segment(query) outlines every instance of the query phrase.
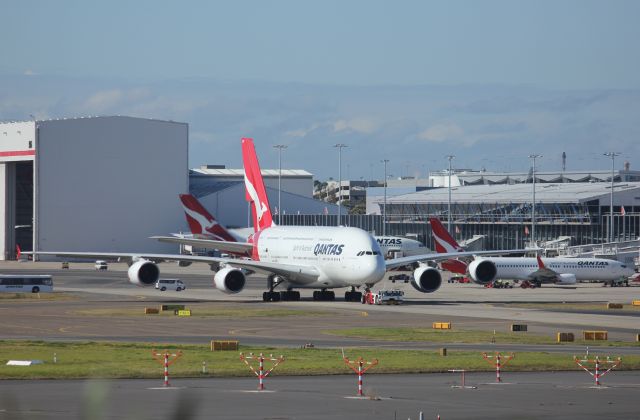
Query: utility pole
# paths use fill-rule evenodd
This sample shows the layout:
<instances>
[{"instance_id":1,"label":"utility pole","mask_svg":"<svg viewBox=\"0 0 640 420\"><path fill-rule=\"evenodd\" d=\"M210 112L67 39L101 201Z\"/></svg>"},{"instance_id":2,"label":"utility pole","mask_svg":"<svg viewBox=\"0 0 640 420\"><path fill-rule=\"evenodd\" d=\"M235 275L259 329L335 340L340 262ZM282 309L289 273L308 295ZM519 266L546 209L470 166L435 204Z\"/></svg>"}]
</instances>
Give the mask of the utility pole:
<instances>
[{"instance_id":1,"label":"utility pole","mask_svg":"<svg viewBox=\"0 0 640 420\"><path fill-rule=\"evenodd\" d=\"M611 182L610 205L610 213L609 218L610 216L609 231L609 242L614 242L613 237L613 229L614 225L613 220L613 205L614 185L615 157L621 154L617 152L607 152L602 155L610 157L612 161L611 172Z\"/></svg>"},{"instance_id":2,"label":"utility pole","mask_svg":"<svg viewBox=\"0 0 640 420\"><path fill-rule=\"evenodd\" d=\"M535 244L535 215L536 217L535 210L535 197L536 169L535 162L537 158L541 158L543 156L538 154L533 154L528 156L532 161L532 183L533 187L532 208L532 222L531 241L532 245Z\"/></svg>"},{"instance_id":3,"label":"utility pole","mask_svg":"<svg viewBox=\"0 0 640 420\"><path fill-rule=\"evenodd\" d=\"M281 172L282 174L281 156L282 150L287 148L287 145L278 144L273 146L274 148L278 149L279 160L279 165L278 188L278 224L281 224L281 216L282 212L281 201Z\"/></svg>"},{"instance_id":4,"label":"utility pole","mask_svg":"<svg viewBox=\"0 0 640 420\"><path fill-rule=\"evenodd\" d=\"M447 155L446 158L447 158L449 162L448 179L448 228L447 228L450 234L452 232L451 227L451 219L452 221L451 214L451 180L452 164L452 160L456 157L453 155Z\"/></svg>"},{"instance_id":5,"label":"utility pole","mask_svg":"<svg viewBox=\"0 0 640 420\"><path fill-rule=\"evenodd\" d=\"M339 152L339 171L338 192L338 217L337 226L340 226L341 222L341 188L341 180L342 182L341 173L341 158L342 148L347 147L349 147L347 145L340 143L339 144L335 144L334 147L338 148Z\"/></svg>"},{"instance_id":6,"label":"utility pole","mask_svg":"<svg viewBox=\"0 0 640 420\"><path fill-rule=\"evenodd\" d=\"M387 165L389 161L389 159L384 159L380 161L384 164L384 191L383 212L383 230L382 235L385 236L386 234L386 213L387 191Z\"/></svg>"}]
</instances>

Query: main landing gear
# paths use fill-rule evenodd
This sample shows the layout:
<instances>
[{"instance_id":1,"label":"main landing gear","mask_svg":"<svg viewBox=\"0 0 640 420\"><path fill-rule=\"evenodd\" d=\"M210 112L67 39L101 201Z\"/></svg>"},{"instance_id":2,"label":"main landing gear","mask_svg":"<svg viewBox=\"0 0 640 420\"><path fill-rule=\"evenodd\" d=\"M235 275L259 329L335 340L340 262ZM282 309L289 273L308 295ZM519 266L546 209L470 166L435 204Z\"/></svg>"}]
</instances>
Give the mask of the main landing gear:
<instances>
[{"instance_id":1,"label":"main landing gear","mask_svg":"<svg viewBox=\"0 0 640 420\"><path fill-rule=\"evenodd\" d=\"M294 291L290 289L283 291L278 292L274 291L275 287L282 283L285 280L281 277L273 275L274 276L269 276L267 280L268 284L269 291L263 293L263 301L266 302L289 301L300 301L300 294L298 291Z\"/></svg>"},{"instance_id":2,"label":"main landing gear","mask_svg":"<svg viewBox=\"0 0 640 420\"><path fill-rule=\"evenodd\" d=\"M335 293L332 291L328 291L325 289L322 290L313 292L313 300L316 301L331 301L335 300Z\"/></svg>"},{"instance_id":3,"label":"main landing gear","mask_svg":"<svg viewBox=\"0 0 640 420\"><path fill-rule=\"evenodd\" d=\"M351 291L349 291L345 292L345 296L344 298L346 302L361 302L362 298L362 293L360 292L356 292L354 287L352 287Z\"/></svg>"}]
</instances>

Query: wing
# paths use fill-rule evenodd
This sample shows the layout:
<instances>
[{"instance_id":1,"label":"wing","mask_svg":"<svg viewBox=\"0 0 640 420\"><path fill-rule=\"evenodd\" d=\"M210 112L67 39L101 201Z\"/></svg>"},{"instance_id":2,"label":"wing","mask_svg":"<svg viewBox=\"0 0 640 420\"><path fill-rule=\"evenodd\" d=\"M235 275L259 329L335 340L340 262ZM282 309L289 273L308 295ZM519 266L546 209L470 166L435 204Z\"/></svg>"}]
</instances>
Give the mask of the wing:
<instances>
[{"instance_id":1,"label":"wing","mask_svg":"<svg viewBox=\"0 0 640 420\"><path fill-rule=\"evenodd\" d=\"M115 260L123 262L131 263L143 260L149 260L157 263L170 261L181 262L201 262L209 264L224 265L238 268L242 268L266 274L276 274L284 277L290 282L296 284L306 284L316 282L321 273L316 267L255 261L248 259L220 258L216 257L198 256L174 254L130 253L84 252L22 252L26 255L48 255L62 257Z\"/></svg>"},{"instance_id":2,"label":"wing","mask_svg":"<svg viewBox=\"0 0 640 420\"><path fill-rule=\"evenodd\" d=\"M229 252L250 255L253 248L253 244L245 242L238 242L220 241L208 239L185 238L181 237L165 236L152 236L151 239L155 239L161 242L182 244L185 245L189 245L201 248L214 249Z\"/></svg>"},{"instance_id":3,"label":"wing","mask_svg":"<svg viewBox=\"0 0 640 420\"><path fill-rule=\"evenodd\" d=\"M516 249L512 250L482 251L468 251L460 252L438 253L425 254L385 260L387 270L418 262L431 261L437 261L460 257L470 256L493 255L520 254L524 253L526 250L519 250Z\"/></svg>"}]
</instances>

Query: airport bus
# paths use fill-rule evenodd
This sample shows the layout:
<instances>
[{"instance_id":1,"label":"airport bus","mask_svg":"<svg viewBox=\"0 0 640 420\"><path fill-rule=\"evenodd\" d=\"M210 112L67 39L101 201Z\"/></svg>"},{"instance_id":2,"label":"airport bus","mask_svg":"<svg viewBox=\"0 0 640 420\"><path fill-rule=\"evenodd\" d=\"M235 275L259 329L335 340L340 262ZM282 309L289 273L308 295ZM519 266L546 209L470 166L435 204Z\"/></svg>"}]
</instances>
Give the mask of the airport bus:
<instances>
[{"instance_id":1,"label":"airport bus","mask_svg":"<svg viewBox=\"0 0 640 420\"><path fill-rule=\"evenodd\" d=\"M27 274L25 275L0 275L0 292L15 292L13 293L26 292L36 293L43 292L53 292L53 281L51 275L33 275Z\"/></svg>"}]
</instances>

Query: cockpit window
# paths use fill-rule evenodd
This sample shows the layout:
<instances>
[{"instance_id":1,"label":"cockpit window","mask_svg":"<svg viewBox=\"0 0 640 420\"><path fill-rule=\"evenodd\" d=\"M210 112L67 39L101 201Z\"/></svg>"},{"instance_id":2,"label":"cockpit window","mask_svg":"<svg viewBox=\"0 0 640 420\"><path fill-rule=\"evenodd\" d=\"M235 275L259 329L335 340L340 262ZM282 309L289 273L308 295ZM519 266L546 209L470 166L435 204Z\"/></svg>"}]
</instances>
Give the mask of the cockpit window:
<instances>
[{"instance_id":1,"label":"cockpit window","mask_svg":"<svg viewBox=\"0 0 640 420\"><path fill-rule=\"evenodd\" d=\"M357 253L357 256L370 255L380 255L380 252L374 251L361 251Z\"/></svg>"}]
</instances>

